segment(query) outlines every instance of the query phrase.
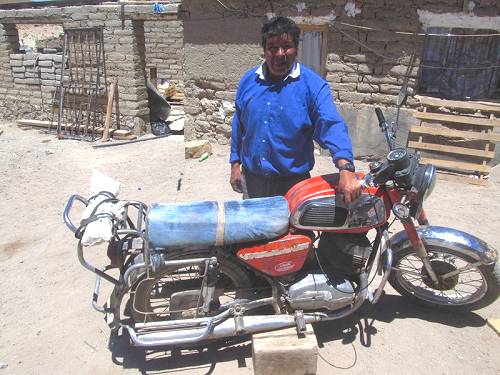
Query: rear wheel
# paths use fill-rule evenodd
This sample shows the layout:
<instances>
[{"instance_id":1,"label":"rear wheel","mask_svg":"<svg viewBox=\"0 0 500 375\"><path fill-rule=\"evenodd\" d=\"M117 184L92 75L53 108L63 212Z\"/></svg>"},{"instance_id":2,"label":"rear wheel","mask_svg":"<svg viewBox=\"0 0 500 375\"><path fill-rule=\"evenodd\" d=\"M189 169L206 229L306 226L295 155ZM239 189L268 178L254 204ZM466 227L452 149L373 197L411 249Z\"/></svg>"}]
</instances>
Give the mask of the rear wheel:
<instances>
[{"instance_id":1,"label":"rear wheel","mask_svg":"<svg viewBox=\"0 0 500 375\"><path fill-rule=\"evenodd\" d=\"M498 298L500 291L500 267L498 263L489 266L476 264L477 261L454 250L443 247L436 247L428 246L429 259L433 269L437 274L439 281L437 285L433 283L424 267L421 259L417 256L412 248L406 248L397 252L394 256L393 269L388 282L401 294L408 297L421 304L435 308L451 310L473 310L489 305Z\"/></svg>"},{"instance_id":2,"label":"rear wheel","mask_svg":"<svg viewBox=\"0 0 500 375\"><path fill-rule=\"evenodd\" d=\"M159 269L148 277L143 273L134 284L134 288L131 292L130 301L131 314L135 322L146 322L162 320L172 320L199 317L200 313L199 307L203 305L203 299L200 292L203 280L204 266L196 265L189 266L172 266ZM249 298L252 294L252 285L250 277L245 268L231 258L220 259L214 301L210 315L214 315L218 312L217 308L222 304L236 300ZM193 258L208 257L207 252L193 252L179 251L168 253L167 260L182 260Z\"/></svg>"}]
</instances>

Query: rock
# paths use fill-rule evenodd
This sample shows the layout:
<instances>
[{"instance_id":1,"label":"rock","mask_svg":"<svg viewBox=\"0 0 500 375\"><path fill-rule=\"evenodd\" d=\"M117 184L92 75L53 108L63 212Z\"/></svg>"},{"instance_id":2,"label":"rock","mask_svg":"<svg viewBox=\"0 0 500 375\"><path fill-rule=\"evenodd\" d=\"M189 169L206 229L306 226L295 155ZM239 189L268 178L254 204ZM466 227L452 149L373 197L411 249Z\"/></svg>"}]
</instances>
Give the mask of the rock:
<instances>
[{"instance_id":1,"label":"rock","mask_svg":"<svg viewBox=\"0 0 500 375\"><path fill-rule=\"evenodd\" d=\"M500 183L500 164L497 165L491 168L489 176L489 180L492 182L496 183Z\"/></svg>"},{"instance_id":2,"label":"rock","mask_svg":"<svg viewBox=\"0 0 500 375\"><path fill-rule=\"evenodd\" d=\"M210 143L206 140L195 140L197 141L193 141L187 142L185 144L185 157L186 159L193 158L200 158L202 154L206 153L211 154L212 154L212 147Z\"/></svg>"}]
</instances>

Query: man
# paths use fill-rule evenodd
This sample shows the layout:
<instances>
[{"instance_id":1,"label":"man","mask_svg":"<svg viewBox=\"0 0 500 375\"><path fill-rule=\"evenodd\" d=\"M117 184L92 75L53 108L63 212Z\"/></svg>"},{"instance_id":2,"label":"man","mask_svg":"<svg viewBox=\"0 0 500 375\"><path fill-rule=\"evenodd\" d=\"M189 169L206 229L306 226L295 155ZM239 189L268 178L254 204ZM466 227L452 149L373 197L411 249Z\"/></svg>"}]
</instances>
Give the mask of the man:
<instances>
[{"instance_id":1,"label":"man","mask_svg":"<svg viewBox=\"0 0 500 375\"><path fill-rule=\"evenodd\" d=\"M232 124L231 151L230 157L231 169L230 183L234 191L241 193L251 198L278 195L283 195L296 183L310 177L309 171L314 167L314 140L329 150L335 163L340 171L339 190L347 204L360 196L361 189L354 172L352 148L346 125L336 109L332 99L328 83L314 72L296 61L300 30L293 20L285 17L278 16L265 23L262 29L262 45L264 49L265 63L248 71L241 79L236 98L236 110Z\"/></svg>"}]
</instances>

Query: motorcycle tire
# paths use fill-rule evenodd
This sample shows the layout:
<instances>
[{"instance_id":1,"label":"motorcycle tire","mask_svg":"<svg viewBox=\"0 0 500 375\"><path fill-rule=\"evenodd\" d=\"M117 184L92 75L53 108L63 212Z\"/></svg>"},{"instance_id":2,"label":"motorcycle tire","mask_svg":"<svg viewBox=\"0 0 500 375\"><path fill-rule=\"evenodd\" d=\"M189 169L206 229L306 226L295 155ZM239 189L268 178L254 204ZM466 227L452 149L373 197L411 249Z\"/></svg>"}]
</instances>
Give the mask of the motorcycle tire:
<instances>
[{"instance_id":1,"label":"motorcycle tire","mask_svg":"<svg viewBox=\"0 0 500 375\"><path fill-rule=\"evenodd\" d=\"M184 300L183 310L196 310L195 305L199 305L199 292L201 285L203 271L199 266L183 267L170 266L159 269L147 278L145 274L132 276L136 279L132 283L133 287L130 294L130 314L135 322L145 323L153 321L189 318L193 316L183 316L179 313L170 313L171 296L176 292L178 296L183 293L192 294L191 303L189 295L179 297ZM218 293L229 291L233 293L234 297L222 296L227 299L245 299L250 297L252 293L252 283L250 273L234 259L228 257L219 259L219 274L216 287ZM208 257L208 253L204 251L192 251L181 250L177 251L169 251L165 260L175 260ZM169 306L161 307L154 299L160 300ZM169 281L163 280L170 277ZM143 260L141 255L139 260Z\"/></svg>"},{"instance_id":2,"label":"motorcycle tire","mask_svg":"<svg viewBox=\"0 0 500 375\"><path fill-rule=\"evenodd\" d=\"M469 311L479 309L491 304L497 299L500 293L500 263L475 266L447 279L440 279L439 286L433 285L421 261L412 248L408 247L400 250L394 254L393 263L393 269L388 280L391 286L399 293L424 306L451 311ZM477 261L450 248L428 246L429 259L438 277L463 267L473 264ZM456 290L458 286L465 289Z\"/></svg>"}]
</instances>

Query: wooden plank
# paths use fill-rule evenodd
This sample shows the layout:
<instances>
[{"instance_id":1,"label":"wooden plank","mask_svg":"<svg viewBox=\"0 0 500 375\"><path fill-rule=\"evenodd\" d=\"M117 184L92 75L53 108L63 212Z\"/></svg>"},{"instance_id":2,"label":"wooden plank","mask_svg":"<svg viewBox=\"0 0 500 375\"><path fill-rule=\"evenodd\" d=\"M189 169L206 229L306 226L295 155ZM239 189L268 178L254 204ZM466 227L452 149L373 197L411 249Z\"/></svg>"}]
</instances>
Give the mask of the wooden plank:
<instances>
[{"instance_id":1,"label":"wooden plank","mask_svg":"<svg viewBox=\"0 0 500 375\"><path fill-rule=\"evenodd\" d=\"M487 179L481 178L475 178L463 175L451 174L442 171L438 171L438 178L442 180L448 181L459 182L463 182L474 185L483 186L487 186L489 182Z\"/></svg>"},{"instance_id":2,"label":"wooden plank","mask_svg":"<svg viewBox=\"0 0 500 375\"><path fill-rule=\"evenodd\" d=\"M445 168L454 170L467 171L473 171L485 173L489 173L491 169L490 165L485 166L481 164L463 162L438 159L431 158L427 158L423 157L425 158L421 158L421 164L432 164L439 168Z\"/></svg>"},{"instance_id":3,"label":"wooden plank","mask_svg":"<svg viewBox=\"0 0 500 375\"><path fill-rule=\"evenodd\" d=\"M487 321L488 325L500 336L500 319L496 318L488 318Z\"/></svg>"},{"instance_id":4,"label":"wooden plank","mask_svg":"<svg viewBox=\"0 0 500 375\"><path fill-rule=\"evenodd\" d=\"M473 111L490 112L500 114L500 103L470 102L462 101L444 100L435 98L427 97L418 97L418 99L422 105L433 107L442 107L454 109L461 109Z\"/></svg>"},{"instance_id":5,"label":"wooden plank","mask_svg":"<svg viewBox=\"0 0 500 375\"><path fill-rule=\"evenodd\" d=\"M435 151L450 153L462 155L475 156L491 159L495 157L495 152L469 148L463 147L451 146L439 144L435 144L422 142L408 141L408 147L424 150Z\"/></svg>"},{"instance_id":6,"label":"wooden plank","mask_svg":"<svg viewBox=\"0 0 500 375\"><path fill-rule=\"evenodd\" d=\"M113 82L112 83L109 91L108 100L106 111L104 127L103 134L101 140L101 141L106 142L109 140L109 132L111 120L113 102L115 93L116 90L117 92L117 85L118 81L116 77L115 77Z\"/></svg>"},{"instance_id":7,"label":"wooden plank","mask_svg":"<svg viewBox=\"0 0 500 375\"><path fill-rule=\"evenodd\" d=\"M27 127L46 128L50 128L57 129L57 122L44 121L38 120L20 119L15 122L17 122L19 127ZM133 136L130 130L120 130L110 129L109 131L110 135L120 137L124 137ZM95 129L97 135L102 135L104 128L100 127ZM69 124L62 124L62 126L67 128L71 128L75 125ZM80 125L80 130L84 129L84 125Z\"/></svg>"},{"instance_id":8,"label":"wooden plank","mask_svg":"<svg viewBox=\"0 0 500 375\"><path fill-rule=\"evenodd\" d=\"M437 113L423 112L416 112L412 115L417 119L427 121L458 124L469 125L473 125L493 127L498 126L500 127L500 120L492 119L480 118L468 116L453 115Z\"/></svg>"},{"instance_id":9,"label":"wooden plank","mask_svg":"<svg viewBox=\"0 0 500 375\"><path fill-rule=\"evenodd\" d=\"M483 133L466 131L462 131L444 128L436 128L423 126L413 125L411 129L411 133L434 135L449 137L454 137L467 139L474 140L483 140L493 142L500 142L500 134L488 133Z\"/></svg>"}]
</instances>

